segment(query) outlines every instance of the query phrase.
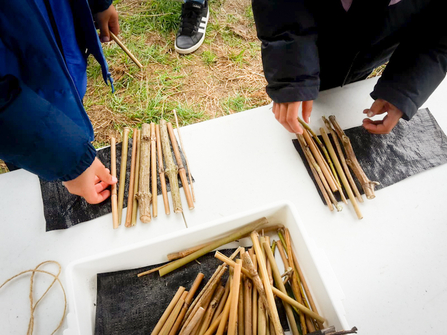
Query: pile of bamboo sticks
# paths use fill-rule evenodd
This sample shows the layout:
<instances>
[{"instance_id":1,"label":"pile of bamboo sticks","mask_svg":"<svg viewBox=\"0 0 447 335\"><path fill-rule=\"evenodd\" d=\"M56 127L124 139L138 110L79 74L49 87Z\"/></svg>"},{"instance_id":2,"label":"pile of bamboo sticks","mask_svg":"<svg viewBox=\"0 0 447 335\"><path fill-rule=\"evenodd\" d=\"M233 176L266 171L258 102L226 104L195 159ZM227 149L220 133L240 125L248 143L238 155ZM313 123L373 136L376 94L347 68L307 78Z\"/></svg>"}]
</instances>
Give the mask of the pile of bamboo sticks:
<instances>
[{"instance_id":1,"label":"pile of bamboo sticks","mask_svg":"<svg viewBox=\"0 0 447 335\"><path fill-rule=\"evenodd\" d=\"M340 212L342 209L334 195L338 191L343 202L347 204L345 193L346 192L353 206L358 218L362 220L363 216L356 200L363 203L363 198L359 191L351 174L350 169L354 172L354 174L359 181L367 198L371 199L375 198L374 189L379 183L368 179L358 162L349 139L337 122L335 116L330 116L328 121L323 115L323 120L326 128L321 127L320 131L324 144L306 123L299 119L304 128L303 135L296 134L299 143L309 165L315 180L329 209L333 211L334 207ZM328 137L331 136L332 140Z\"/></svg>"},{"instance_id":2,"label":"pile of bamboo sticks","mask_svg":"<svg viewBox=\"0 0 447 335\"><path fill-rule=\"evenodd\" d=\"M218 240L202 245L200 249L192 248L179 253L170 254L171 259L181 255L187 255L183 258L178 259L163 266L140 274L139 277L158 270L160 275L164 275L220 246L248 235L251 239L253 246L247 250L240 246L229 258L217 251L214 256L223 262L218 268L193 301L193 297L204 275L199 273L188 293L183 286L179 289L150 335L209 335L213 334L264 335L284 335L275 300L275 295L282 300L290 328L294 335L306 334L323 329L324 318L318 313L307 283L292 247L292 242L288 229L281 225L259 229L268 222L265 218L254 222L236 232ZM279 266L274 255L276 248L280 253L283 266ZM269 233L277 234L279 241L271 240ZM228 266L229 274L226 283L222 281ZM278 270L282 267L287 270L282 274Z\"/></svg>"},{"instance_id":3,"label":"pile of bamboo sticks","mask_svg":"<svg viewBox=\"0 0 447 335\"><path fill-rule=\"evenodd\" d=\"M125 219L125 226L130 227L136 225L138 209L140 214L140 222L147 223L158 216L158 208L157 199L158 195L157 174L160 179L164 206L166 215L170 215L170 206L167 193L166 180L167 175L171 191L173 209L174 213L183 213L178 180L179 175L181 180L189 209L194 209L195 198L191 174L185 151L181 141L180 141L189 174L189 184L172 124L162 119L159 124L143 124L140 131L136 127L133 131L133 136L130 174L127 207L127 213ZM126 180L127 161L130 129L126 127L123 132L121 158L121 167L119 179L119 185L112 185L112 209L113 227L117 228L121 224ZM111 174L116 177L116 139L111 136ZM180 140L179 126L177 121L177 130ZM172 151L175 153L173 158Z\"/></svg>"}]
</instances>

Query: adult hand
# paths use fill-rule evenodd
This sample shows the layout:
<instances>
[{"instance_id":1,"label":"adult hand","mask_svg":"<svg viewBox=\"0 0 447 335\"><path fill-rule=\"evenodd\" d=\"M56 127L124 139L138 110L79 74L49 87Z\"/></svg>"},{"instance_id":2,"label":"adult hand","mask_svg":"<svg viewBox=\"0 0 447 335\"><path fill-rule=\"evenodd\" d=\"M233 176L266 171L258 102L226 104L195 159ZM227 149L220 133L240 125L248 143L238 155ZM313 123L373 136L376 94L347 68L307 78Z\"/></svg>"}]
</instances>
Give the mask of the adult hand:
<instances>
[{"instance_id":1,"label":"adult hand","mask_svg":"<svg viewBox=\"0 0 447 335\"><path fill-rule=\"evenodd\" d=\"M110 191L105 188L118 182L117 178L111 176L109 169L106 168L97 157L90 166L80 176L70 181L63 182L64 185L70 193L81 196L90 204L96 204L102 202L110 196Z\"/></svg>"},{"instance_id":2,"label":"adult hand","mask_svg":"<svg viewBox=\"0 0 447 335\"><path fill-rule=\"evenodd\" d=\"M312 110L313 104L313 100L309 100L311 101L280 103L274 102L272 111L275 115L275 117L289 132L294 133L303 134L303 129L298 120L298 114L300 105L302 104L302 113L303 119L306 123L310 123L310 117Z\"/></svg>"},{"instance_id":3,"label":"adult hand","mask_svg":"<svg viewBox=\"0 0 447 335\"><path fill-rule=\"evenodd\" d=\"M113 32L115 35L119 35L119 29L118 14L114 6L110 4L109 8L101 12L97 13L94 17L96 25L100 30L100 42L110 42L110 35L109 30Z\"/></svg>"},{"instance_id":4,"label":"adult hand","mask_svg":"<svg viewBox=\"0 0 447 335\"><path fill-rule=\"evenodd\" d=\"M390 133L392 129L396 126L403 114L397 107L386 101L382 99L377 99L372 105L370 109L366 109L362 112L369 117L377 115L382 114L386 112L388 114L381 120L374 121L367 118L363 120L363 127L371 133L378 134L386 134Z\"/></svg>"}]
</instances>

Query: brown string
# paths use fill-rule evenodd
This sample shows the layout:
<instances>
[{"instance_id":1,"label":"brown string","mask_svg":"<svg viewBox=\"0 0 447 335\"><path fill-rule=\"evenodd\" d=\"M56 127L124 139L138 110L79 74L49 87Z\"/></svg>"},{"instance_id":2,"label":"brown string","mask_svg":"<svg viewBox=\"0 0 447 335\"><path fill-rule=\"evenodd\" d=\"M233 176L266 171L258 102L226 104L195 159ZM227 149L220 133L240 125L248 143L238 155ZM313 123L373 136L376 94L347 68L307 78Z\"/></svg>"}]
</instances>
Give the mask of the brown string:
<instances>
[{"instance_id":1,"label":"brown string","mask_svg":"<svg viewBox=\"0 0 447 335\"><path fill-rule=\"evenodd\" d=\"M63 286L59 278L61 271L61 265L55 261L50 260L41 263L34 269L23 271L15 275L4 282L0 287L1 290L7 283L24 274L31 272L30 285L30 292L29 296L30 302L30 319L28 328L27 335L32 335L34 328L34 313L38 304L44 297L54 284L57 281L61 287L64 297L64 309L62 317L57 327L51 334L52 335L61 327L66 313L67 303L66 294ZM34 279L35 273L43 273L52 276L54 279L46 290L38 300L34 303L33 293ZM47 271L38 269L42 266L51 263L52 263L58 266L59 269L56 275Z\"/></svg>"}]
</instances>

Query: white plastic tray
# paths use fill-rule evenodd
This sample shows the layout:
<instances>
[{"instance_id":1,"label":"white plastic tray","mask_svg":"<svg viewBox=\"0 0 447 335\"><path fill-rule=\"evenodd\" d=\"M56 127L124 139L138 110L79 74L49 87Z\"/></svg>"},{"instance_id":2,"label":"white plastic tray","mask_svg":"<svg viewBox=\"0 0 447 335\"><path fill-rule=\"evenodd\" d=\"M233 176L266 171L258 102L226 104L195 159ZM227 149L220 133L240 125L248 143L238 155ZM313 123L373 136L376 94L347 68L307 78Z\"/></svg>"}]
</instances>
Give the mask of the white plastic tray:
<instances>
[{"instance_id":1,"label":"white plastic tray","mask_svg":"<svg viewBox=\"0 0 447 335\"><path fill-rule=\"evenodd\" d=\"M320 313L327 319L329 325L333 325L338 329L349 329L342 302L343 295L337 281L324 253L315 247L313 241L308 236L295 209L290 203L280 202L264 208L225 218L182 231L170 234L148 241L110 252L76 261L70 264L67 269L67 287L69 303L68 328L64 331L64 335L87 335L94 334L96 291L96 273L115 271L136 268L167 261L166 255L171 252L179 251L217 238L244 225L264 216L268 218L271 224L280 223L289 228L297 257L305 275ZM242 243L250 245L250 240L244 239ZM234 243L222 247L235 247Z\"/></svg>"}]
</instances>

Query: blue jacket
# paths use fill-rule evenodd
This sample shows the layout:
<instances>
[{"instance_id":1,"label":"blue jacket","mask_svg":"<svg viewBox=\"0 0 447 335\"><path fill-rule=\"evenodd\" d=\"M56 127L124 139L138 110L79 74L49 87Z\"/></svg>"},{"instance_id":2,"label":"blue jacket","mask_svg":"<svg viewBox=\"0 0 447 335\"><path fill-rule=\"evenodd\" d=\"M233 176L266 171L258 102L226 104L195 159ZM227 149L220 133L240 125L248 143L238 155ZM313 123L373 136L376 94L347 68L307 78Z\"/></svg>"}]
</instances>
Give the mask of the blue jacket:
<instances>
[{"instance_id":1,"label":"blue jacket","mask_svg":"<svg viewBox=\"0 0 447 335\"><path fill-rule=\"evenodd\" d=\"M83 107L82 99L85 89L78 89L67 67L68 62L76 62L76 59L70 59L70 55L63 55L58 46L54 32L48 25L34 0L16 0L12 1L0 1L0 159L32 172L47 180L70 180L75 178L90 166L96 156L96 151L91 143L94 137L92 125ZM94 24L89 6L86 0L72 0L71 10L76 33L59 31L61 38L75 38L84 58L80 63L84 63L89 54L93 55L101 65L103 78L106 82L111 79ZM96 6L101 10L107 9L106 7ZM85 72L82 64L78 67ZM89 2L108 2L99 0Z\"/></svg>"}]
</instances>

